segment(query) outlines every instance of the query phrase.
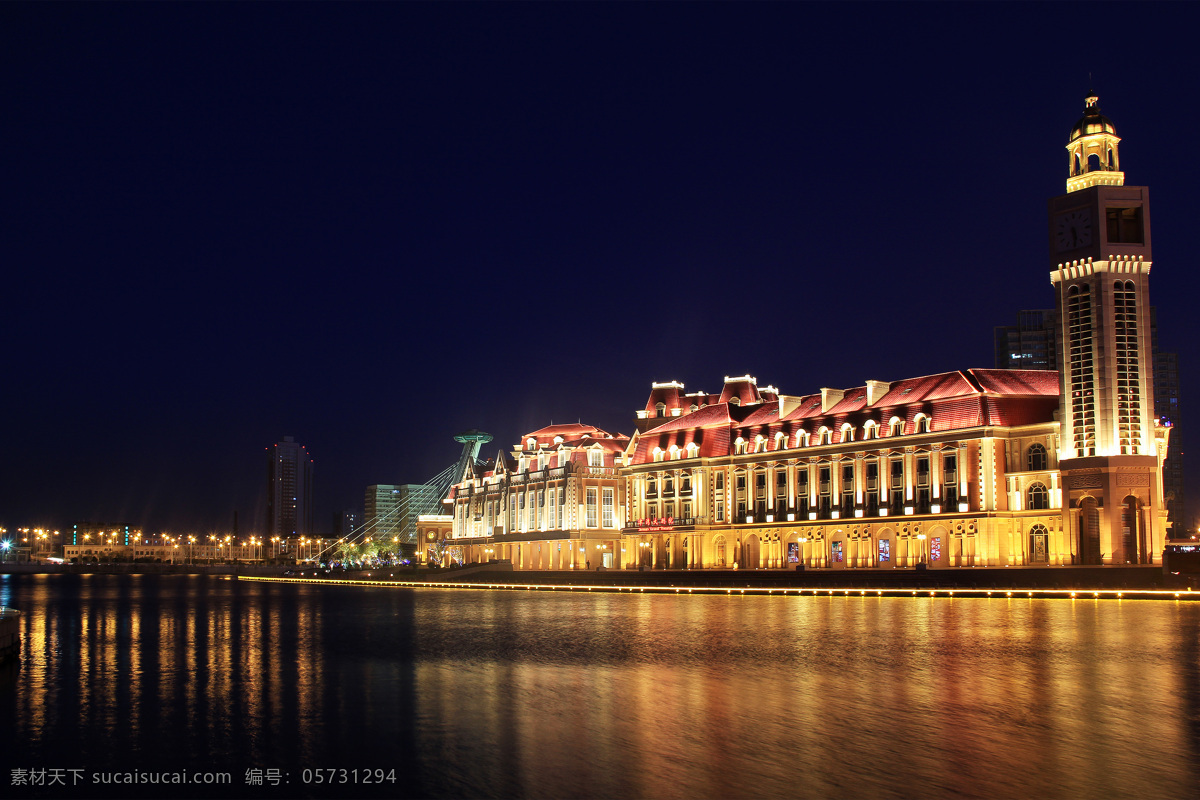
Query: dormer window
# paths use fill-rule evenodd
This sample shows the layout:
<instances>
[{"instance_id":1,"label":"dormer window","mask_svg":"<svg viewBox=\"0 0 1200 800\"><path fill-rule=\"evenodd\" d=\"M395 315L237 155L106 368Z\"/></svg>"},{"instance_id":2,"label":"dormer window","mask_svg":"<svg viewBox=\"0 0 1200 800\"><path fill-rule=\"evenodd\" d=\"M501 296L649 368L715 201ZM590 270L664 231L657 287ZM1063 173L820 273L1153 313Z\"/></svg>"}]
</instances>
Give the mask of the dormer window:
<instances>
[{"instance_id":1,"label":"dormer window","mask_svg":"<svg viewBox=\"0 0 1200 800\"><path fill-rule=\"evenodd\" d=\"M664 452L660 447L656 447L653 452L653 461L658 462L662 461L664 456Z\"/></svg>"},{"instance_id":2,"label":"dormer window","mask_svg":"<svg viewBox=\"0 0 1200 800\"><path fill-rule=\"evenodd\" d=\"M662 418L666 416L666 405L662 402L658 402L655 407L656 411L656 415L658 418Z\"/></svg>"},{"instance_id":3,"label":"dormer window","mask_svg":"<svg viewBox=\"0 0 1200 800\"><path fill-rule=\"evenodd\" d=\"M735 455L745 454L746 450L746 442L743 438L739 436L734 443L734 451Z\"/></svg>"},{"instance_id":4,"label":"dormer window","mask_svg":"<svg viewBox=\"0 0 1200 800\"><path fill-rule=\"evenodd\" d=\"M531 450L536 450L536 438L531 437L527 439L526 449Z\"/></svg>"},{"instance_id":5,"label":"dormer window","mask_svg":"<svg viewBox=\"0 0 1200 800\"><path fill-rule=\"evenodd\" d=\"M687 458L694 458L698 457L699 451L699 447L694 442L688 444L686 449L687 451Z\"/></svg>"},{"instance_id":6,"label":"dormer window","mask_svg":"<svg viewBox=\"0 0 1200 800\"><path fill-rule=\"evenodd\" d=\"M729 404L733 406L740 406L741 402L739 397L730 397Z\"/></svg>"},{"instance_id":7,"label":"dormer window","mask_svg":"<svg viewBox=\"0 0 1200 800\"><path fill-rule=\"evenodd\" d=\"M603 466L603 453L599 448L588 451L588 463L590 467L599 467Z\"/></svg>"},{"instance_id":8,"label":"dormer window","mask_svg":"<svg viewBox=\"0 0 1200 800\"><path fill-rule=\"evenodd\" d=\"M920 414L915 421L916 429L918 433L926 434L930 432L930 417L923 414Z\"/></svg>"},{"instance_id":9,"label":"dormer window","mask_svg":"<svg viewBox=\"0 0 1200 800\"><path fill-rule=\"evenodd\" d=\"M897 417L893 417L889 424L889 436L899 436L903 435L903 420Z\"/></svg>"},{"instance_id":10,"label":"dormer window","mask_svg":"<svg viewBox=\"0 0 1200 800\"><path fill-rule=\"evenodd\" d=\"M841 429L841 442L850 442L854 441L854 429L849 423L843 425Z\"/></svg>"}]
</instances>

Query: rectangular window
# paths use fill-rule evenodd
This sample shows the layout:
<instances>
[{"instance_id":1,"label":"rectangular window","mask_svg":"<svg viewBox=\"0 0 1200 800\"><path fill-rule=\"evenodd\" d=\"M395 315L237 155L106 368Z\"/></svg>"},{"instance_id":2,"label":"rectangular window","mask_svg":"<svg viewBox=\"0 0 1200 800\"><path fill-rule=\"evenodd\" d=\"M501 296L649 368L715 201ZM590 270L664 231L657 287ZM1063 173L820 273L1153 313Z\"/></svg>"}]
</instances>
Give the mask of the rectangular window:
<instances>
[{"instance_id":1,"label":"rectangular window","mask_svg":"<svg viewBox=\"0 0 1200 800\"><path fill-rule=\"evenodd\" d=\"M881 539L878 544L879 546L879 550L878 561L881 563L890 561L890 540L886 539Z\"/></svg>"},{"instance_id":2,"label":"rectangular window","mask_svg":"<svg viewBox=\"0 0 1200 800\"><path fill-rule=\"evenodd\" d=\"M716 521L720 522L724 522L724 502L721 500L717 500L715 503L715 515Z\"/></svg>"},{"instance_id":3,"label":"rectangular window","mask_svg":"<svg viewBox=\"0 0 1200 800\"><path fill-rule=\"evenodd\" d=\"M930 548L930 555L931 561L936 562L941 559L941 537L932 537Z\"/></svg>"},{"instance_id":4,"label":"rectangular window","mask_svg":"<svg viewBox=\"0 0 1200 800\"><path fill-rule=\"evenodd\" d=\"M526 501L526 494L523 492L518 495L518 507L520 511L519 521L523 527L525 520L524 512Z\"/></svg>"},{"instance_id":5,"label":"rectangular window","mask_svg":"<svg viewBox=\"0 0 1200 800\"><path fill-rule=\"evenodd\" d=\"M682 504L681 516L685 519L690 519L692 516L692 505L691 501L684 501Z\"/></svg>"},{"instance_id":6,"label":"rectangular window","mask_svg":"<svg viewBox=\"0 0 1200 800\"><path fill-rule=\"evenodd\" d=\"M715 481L714 488L717 490L722 490L724 487L724 475L723 471L718 471L715 475Z\"/></svg>"},{"instance_id":7,"label":"rectangular window","mask_svg":"<svg viewBox=\"0 0 1200 800\"><path fill-rule=\"evenodd\" d=\"M597 505L597 492L596 488L592 487L586 489L586 526L590 528L597 527L598 512Z\"/></svg>"},{"instance_id":8,"label":"rectangular window","mask_svg":"<svg viewBox=\"0 0 1200 800\"><path fill-rule=\"evenodd\" d=\"M556 524L557 494L556 488L552 488L548 490L548 499L549 509L548 520L550 529L558 529L560 526Z\"/></svg>"},{"instance_id":9,"label":"rectangular window","mask_svg":"<svg viewBox=\"0 0 1200 800\"><path fill-rule=\"evenodd\" d=\"M536 509L536 497L532 491L527 491L528 496L528 506L527 529L531 531L536 529Z\"/></svg>"},{"instance_id":10,"label":"rectangular window","mask_svg":"<svg viewBox=\"0 0 1200 800\"><path fill-rule=\"evenodd\" d=\"M844 562L843 545L842 541L836 541L832 543L832 560L836 563L840 563Z\"/></svg>"},{"instance_id":11,"label":"rectangular window","mask_svg":"<svg viewBox=\"0 0 1200 800\"><path fill-rule=\"evenodd\" d=\"M787 562L794 564L799 563L800 557L799 542L789 542L787 546Z\"/></svg>"},{"instance_id":12,"label":"rectangular window","mask_svg":"<svg viewBox=\"0 0 1200 800\"><path fill-rule=\"evenodd\" d=\"M1106 208L1107 238L1109 243L1143 243L1141 208Z\"/></svg>"},{"instance_id":13,"label":"rectangular window","mask_svg":"<svg viewBox=\"0 0 1200 800\"><path fill-rule=\"evenodd\" d=\"M603 452L598 449L589 450L588 457L588 462L590 467L603 467Z\"/></svg>"},{"instance_id":14,"label":"rectangular window","mask_svg":"<svg viewBox=\"0 0 1200 800\"><path fill-rule=\"evenodd\" d=\"M614 527L614 497L612 488L604 488L602 499L602 526L606 528L610 528Z\"/></svg>"}]
</instances>

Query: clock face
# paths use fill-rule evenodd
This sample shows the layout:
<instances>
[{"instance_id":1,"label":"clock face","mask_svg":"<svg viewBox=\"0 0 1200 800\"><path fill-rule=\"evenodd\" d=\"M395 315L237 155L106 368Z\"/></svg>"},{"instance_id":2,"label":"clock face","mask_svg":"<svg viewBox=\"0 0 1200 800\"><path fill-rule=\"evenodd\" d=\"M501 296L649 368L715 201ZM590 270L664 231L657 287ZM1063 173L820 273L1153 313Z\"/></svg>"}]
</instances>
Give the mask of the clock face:
<instances>
[{"instance_id":1,"label":"clock face","mask_svg":"<svg viewBox=\"0 0 1200 800\"><path fill-rule=\"evenodd\" d=\"M1067 251L1090 245L1092 240L1092 224L1090 210L1085 209L1069 212L1061 215L1057 218L1055 232L1057 252Z\"/></svg>"}]
</instances>

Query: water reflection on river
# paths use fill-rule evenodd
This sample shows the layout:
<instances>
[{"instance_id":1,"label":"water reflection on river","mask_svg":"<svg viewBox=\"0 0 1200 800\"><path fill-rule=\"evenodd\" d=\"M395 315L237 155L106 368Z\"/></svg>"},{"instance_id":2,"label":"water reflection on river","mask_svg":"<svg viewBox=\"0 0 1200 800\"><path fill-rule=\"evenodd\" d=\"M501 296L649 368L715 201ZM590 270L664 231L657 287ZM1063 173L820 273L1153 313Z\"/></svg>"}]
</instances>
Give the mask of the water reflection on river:
<instances>
[{"instance_id":1,"label":"water reflection on river","mask_svg":"<svg viewBox=\"0 0 1200 800\"><path fill-rule=\"evenodd\" d=\"M360 790L369 797L395 793L443 797L1169 797L1195 796L1200 777L1200 605L1176 602L929 598L632 595L380 589L247 583L186 576L11 576L0 578L0 602L25 610L25 661L0 694L18 760L4 767L177 764L193 769L230 769L239 785L245 768L396 767L405 778L386 792Z\"/></svg>"}]
</instances>

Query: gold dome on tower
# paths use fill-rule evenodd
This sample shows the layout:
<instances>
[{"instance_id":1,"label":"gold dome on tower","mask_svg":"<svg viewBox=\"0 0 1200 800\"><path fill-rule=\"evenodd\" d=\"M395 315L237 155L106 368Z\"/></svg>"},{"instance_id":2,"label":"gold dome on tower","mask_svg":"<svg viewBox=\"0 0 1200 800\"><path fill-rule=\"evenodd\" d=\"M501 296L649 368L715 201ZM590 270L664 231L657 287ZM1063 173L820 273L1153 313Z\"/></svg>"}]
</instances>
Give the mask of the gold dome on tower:
<instances>
[{"instance_id":1,"label":"gold dome on tower","mask_svg":"<svg viewBox=\"0 0 1200 800\"><path fill-rule=\"evenodd\" d=\"M1069 155L1069 176L1067 182L1067 191L1072 192L1095 185L1124 185L1124 176L1120 169L1118 147L1120 140L1110 119L1101 113L1096 93L1090 92L1085 98L1085 106L1083 115L1071 130L1067 147Z\"/></svg>"}]
</instances>

